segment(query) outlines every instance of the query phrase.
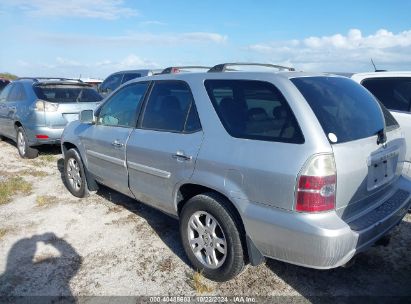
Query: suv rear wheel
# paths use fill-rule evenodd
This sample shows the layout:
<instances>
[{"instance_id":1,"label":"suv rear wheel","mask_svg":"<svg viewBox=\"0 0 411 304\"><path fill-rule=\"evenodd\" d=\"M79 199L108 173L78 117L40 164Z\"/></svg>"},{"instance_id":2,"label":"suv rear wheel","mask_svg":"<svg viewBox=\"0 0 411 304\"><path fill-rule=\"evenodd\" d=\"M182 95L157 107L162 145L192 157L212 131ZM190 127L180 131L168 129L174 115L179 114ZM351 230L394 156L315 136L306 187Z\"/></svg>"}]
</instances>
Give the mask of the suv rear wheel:
<instances>
[{"instance_id":1,"label":"suv rear wheel","mask_svg":"<svg viewBox=\"0 0 411 304\"><path fill-rule=\"evenodd\" d=\"M17 147L19 154L22 158L26 158L31 159L36 158L38 155L38 150L29 146L27 138L24 130L22 127L18 127L17 132Z\"/></svg>"},{"instance_id":2,"label":"suv rear wheel","mask_svg":"<svg viewBox=\"0 0 411 304\"><path fill-rule=\"evenodd\" d=\"M185 204L181 212L180 225L180 233L185 251L190 261L197 270L201 271L204 276L215 281L226 281L234 277L242 271L245 266L244 257L244 252L239 231L233 214L224 202L225 199L219 195L214 193L205 193L193 197Z\"/></svg>"},{"instance_id":3,"label":"suv rear wheel","mask_svg":"<svg viewBox=\"0 0 411 304\"><path fill-rule=\"evenodd\" d=\"M88 188L85 172L82 160L77 150L72 148L65 154L64 165L64 176L66 185L68 189L73 195L77 197L82 198L89 196L91 192Z\"/></svg>"}]
</instances>

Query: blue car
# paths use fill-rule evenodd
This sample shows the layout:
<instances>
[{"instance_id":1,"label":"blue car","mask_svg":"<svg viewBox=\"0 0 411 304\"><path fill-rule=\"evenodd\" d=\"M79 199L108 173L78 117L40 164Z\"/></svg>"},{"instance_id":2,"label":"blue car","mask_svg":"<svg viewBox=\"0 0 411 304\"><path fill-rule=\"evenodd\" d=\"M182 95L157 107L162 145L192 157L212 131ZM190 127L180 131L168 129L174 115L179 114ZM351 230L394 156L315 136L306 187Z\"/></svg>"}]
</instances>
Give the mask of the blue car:
<instances>
[{"instance_id":1,"label":"blue car","mask_svg":"<svg viewBox=\"0 0 411 304\"><path fill-rule=\"evenodd\" d=\"M60 78L20 78L6 86L0 95L0 138L7 137L13 140L17 143L18 152L22 158L35 158L38 154L38 146L46 144L59 144L61 135L65 126L70 122L78 119L79 113L83 110L93 110L98 106L103 98L93 87L80 81Z\"/></svg>"}]
</instances>

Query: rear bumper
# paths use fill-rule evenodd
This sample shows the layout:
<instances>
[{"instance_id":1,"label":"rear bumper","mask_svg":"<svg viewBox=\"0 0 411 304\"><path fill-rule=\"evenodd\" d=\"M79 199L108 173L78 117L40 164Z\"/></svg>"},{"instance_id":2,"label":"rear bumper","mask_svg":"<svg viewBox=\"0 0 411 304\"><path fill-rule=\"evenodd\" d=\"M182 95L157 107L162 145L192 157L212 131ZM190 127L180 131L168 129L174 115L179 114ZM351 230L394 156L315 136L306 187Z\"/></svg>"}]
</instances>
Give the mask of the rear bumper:
<instances>
[{"instance_id":1,"label":"rear bumper","mask_svg":"<svg viewBox=\"0 0 411 304\"><path fill-rule=\"evenodd\" d=\"M399 223L405 215L411 204L411 182L401 177L398 183L400 187L391 197L378 207L350 223L345 222L334 212L314 214L306 214L281 210L266 206L253 204L246 211L244 222L247 233L257 248L264 256L311 268L325 269L334 268L345 264L357 253L367 249Z\"/></svg>"},{"instance_id":2,"label":"rear bumper","mask_svg":"<svg viewBox=\"0 0 411 304\"><path fill-rule=\"evenodd\" d=\"M46 144L52 144L52 145L61 143L60 142L61 136L63 132L64 128L59 128L41 127L35 126L31 127L29 126L25 126L25 130L28 141L30 146L34 146ZM37 138L38 135L44 135L48 137L46 138Z\"/></svg>"}]
</instances>

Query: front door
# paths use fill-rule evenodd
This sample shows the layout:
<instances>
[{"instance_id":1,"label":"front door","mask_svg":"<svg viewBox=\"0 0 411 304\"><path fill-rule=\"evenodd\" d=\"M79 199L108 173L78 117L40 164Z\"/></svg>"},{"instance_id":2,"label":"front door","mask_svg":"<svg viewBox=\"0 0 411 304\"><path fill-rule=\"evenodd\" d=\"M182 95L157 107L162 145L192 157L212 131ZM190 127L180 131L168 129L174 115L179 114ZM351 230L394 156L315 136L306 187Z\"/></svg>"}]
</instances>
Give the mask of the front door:
<instances>
[{"instance_id":1,"label":"front door","mask_svg":"<svg viewBox=\"0 0 411 304\"><path fill-rule=\"evenodd\" d=\"M128 174L126 164L126 147L127 141L135 126L140 108L141 103L148 87L148 83L133 83L122 88L107 100L96 113L97 119L96 124L88 129L81 138L85 145L88 168L98 181L112 188L125 194L130 195L128 184Z\"/></svg>"}]
</instances>

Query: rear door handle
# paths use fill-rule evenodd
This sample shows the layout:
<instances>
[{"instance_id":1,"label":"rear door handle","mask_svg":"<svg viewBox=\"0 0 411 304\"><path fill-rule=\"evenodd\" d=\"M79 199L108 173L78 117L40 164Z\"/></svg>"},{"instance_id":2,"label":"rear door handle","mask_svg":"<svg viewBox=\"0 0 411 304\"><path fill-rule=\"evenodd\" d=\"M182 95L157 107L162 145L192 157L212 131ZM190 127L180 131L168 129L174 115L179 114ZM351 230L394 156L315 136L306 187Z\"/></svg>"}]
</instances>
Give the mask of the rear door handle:
<instances>
[{"instance_id":1,"label":"rear door handle","mask_svg":"<svg viewBox=\"0 0 411 304\"><path fill-rule=\"evenodd\" d=\"M119 148L123 147L125 145L117 140L116 140L112 142L112 146Z\"/></svg>"},{"instance_id":2,"label":"rear door handle","mask_svg":"<svg viewBox=\"0 0 411 304\"><path fill-rule=\"evenodd\" d=\"M176 153L172 155L173 158L179 160L189 161L192 160L192 156L188 156L183 153L185 152L177 151Z\"/></svg>"}]
</instances>

